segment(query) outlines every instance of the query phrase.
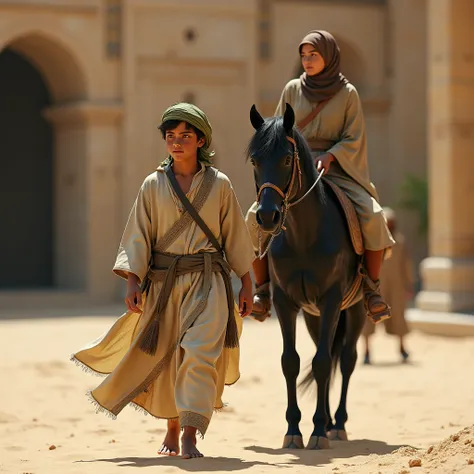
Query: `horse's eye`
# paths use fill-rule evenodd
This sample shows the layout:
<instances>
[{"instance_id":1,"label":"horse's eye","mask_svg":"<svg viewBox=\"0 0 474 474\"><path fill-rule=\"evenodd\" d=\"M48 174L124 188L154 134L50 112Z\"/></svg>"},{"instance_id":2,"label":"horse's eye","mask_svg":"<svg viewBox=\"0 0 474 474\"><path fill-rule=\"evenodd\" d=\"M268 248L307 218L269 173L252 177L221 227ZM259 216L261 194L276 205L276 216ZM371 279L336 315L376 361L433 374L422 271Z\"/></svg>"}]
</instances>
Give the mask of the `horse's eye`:
<instances>
[{"instance_id":1,"label":"horse's eye","mask_svg":"<svg viewBox=\"0 0 474 474\"><path fill-rule=\"evenodd\" d=\"M251 162L252 166L256 166L254 165L256 164L254 159L252 158L250 158L250 164Z\"/></svg>"},{"instance_id":2,"label":"horse's eye","mask_svg":"<svg viewBox=\"0 0 474 474\"><path fill-rule=\"evenodd\" d=\"M287 155L285 159L285 166L290 166L292 161L292 157L291 155Z\"/></svg>"}]
</instances>

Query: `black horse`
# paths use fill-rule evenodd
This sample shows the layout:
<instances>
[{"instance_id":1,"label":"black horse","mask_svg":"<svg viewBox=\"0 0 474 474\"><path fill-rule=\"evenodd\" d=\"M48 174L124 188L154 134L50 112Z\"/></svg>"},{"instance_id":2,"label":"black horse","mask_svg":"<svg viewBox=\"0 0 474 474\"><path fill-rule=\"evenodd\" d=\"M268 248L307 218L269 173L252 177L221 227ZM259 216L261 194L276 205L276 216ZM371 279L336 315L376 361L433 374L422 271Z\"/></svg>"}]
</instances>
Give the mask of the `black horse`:
<instances>
[{"instance_id":1,"label":"black horse","mask_svg":"<svg viewBox=\"0 0 474 474\"><path fill-rule=\"evenodd\" d=\"M300 359L295 347L296 315L302 309L307 328L317 348L310 371L302 383L307 386L315 379L317 386L317 404L313 419L314 429L306 449L320 449L329 447L329 439L347 439L345 424L348 418L346 404L349 381L355 367L357 356L357 342L366 319L363 302L359 296L349 308L341 311L344 295L354 282L361 264L361 258L353 248L344 211L332 189L322 180L316 183L318 176L309 147L302 135L294 128L295 116L290 104L286 104L285 117L275 117L264 120L253 105L250 114L251 122L256 131L249 144L248 154L253 165L258 198L257 221L263 236L273 236L267 248L274 305L281 328L283 340L282 368L287 384L287 403L286 419L289 427L284 439L283 448L303 448L303 441L299 426L301 415L297 400L297 380L300 370ZM339 361L342 374L342 389L340 403L332 423L329 405L329 390L331 376ZM262 241L264 249L267 244Z\"/></svg>"}]
</instances>

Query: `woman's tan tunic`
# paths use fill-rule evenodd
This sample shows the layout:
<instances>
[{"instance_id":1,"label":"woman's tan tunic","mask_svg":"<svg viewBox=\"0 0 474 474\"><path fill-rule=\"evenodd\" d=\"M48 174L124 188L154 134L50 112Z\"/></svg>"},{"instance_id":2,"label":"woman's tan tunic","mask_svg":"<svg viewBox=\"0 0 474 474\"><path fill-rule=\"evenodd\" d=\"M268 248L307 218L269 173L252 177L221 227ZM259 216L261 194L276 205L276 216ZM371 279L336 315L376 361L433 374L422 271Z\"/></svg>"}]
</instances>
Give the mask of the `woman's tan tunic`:
<instances>
[{"instance_id":1,"label":"woman's tan tunic","mask_svg":"<svg viewBox=\"0 0 474 474\"><path fill-rule=\"evenodd\" d=\"M239 379L239 349L223 349L228 313L226 294L222 276L218 273L212 273L212 285L205 309L186 333L170 362L163 364L163 359L173 342L179 338L181 325L199 302L202 279L202 273L189 273L178 277L161 318L158 348L154 357L146 354L137 347L137 336L150 318L152 307L158 296L162 283L158 282L151 285L142 316L128 312L118 319L108 333L73 355L76 361L95 372L109 375L91 394L99 409L115 416L130 402L157 417L166 419L179 418L182 425L195 426L204 436L213 412L223 406L221 398L225 384L232 384ZM122 239L113 271L126 279L127 272L135 273L142 281L147 272L152 248L180 217L181 205L161 167L145 179L129 217ZM224 249L228 263L239 278L250 270L254 255L252 244L241 210L229 179L219 172L207 200L199 213ZM194 254L202 251L215 252L214 248L200 228L193 221L166 251L173 254ZM202 168L194 178L188 197L192 203L204 174ZM240 333L242 329L241 318L236 307L235 315ZM144 381L149 376L153 381L150 385Z\"/></svg>"}]
</instances>

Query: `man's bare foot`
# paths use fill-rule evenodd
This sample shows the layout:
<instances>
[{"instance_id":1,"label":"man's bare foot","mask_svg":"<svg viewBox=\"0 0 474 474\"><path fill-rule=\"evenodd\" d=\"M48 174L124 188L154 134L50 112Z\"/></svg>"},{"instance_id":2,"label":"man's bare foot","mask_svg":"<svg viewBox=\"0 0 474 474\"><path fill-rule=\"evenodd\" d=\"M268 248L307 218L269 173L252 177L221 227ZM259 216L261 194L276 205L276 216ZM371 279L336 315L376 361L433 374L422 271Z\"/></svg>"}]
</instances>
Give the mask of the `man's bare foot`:
<instances>
[{"instance_id":1,"label":"man's bare foot","mask_svg":"<svg viewBox=\"0 0 474 474\"><path fill-rule=\"evenodd\" d=\"M196 445L197 441L196 440L196 428L186 426L184 429L183 434L181 438L182 451L182 455L183 459L199 458L204 456L197 448Z\"/></svg>"},{"instance_id":2,"label":"man's bare foot","mask_svg":"<svg viewBox=\"0 0 474 474\"><path fill-rule=\"evenodd\" d=\"M161 447L158 451L158 454L169 456L176 456L180 453L179 446L179 441L180 425L178 419L172 419L168 420L167 433L165 438Z\"/></svg>"}]
</instances>

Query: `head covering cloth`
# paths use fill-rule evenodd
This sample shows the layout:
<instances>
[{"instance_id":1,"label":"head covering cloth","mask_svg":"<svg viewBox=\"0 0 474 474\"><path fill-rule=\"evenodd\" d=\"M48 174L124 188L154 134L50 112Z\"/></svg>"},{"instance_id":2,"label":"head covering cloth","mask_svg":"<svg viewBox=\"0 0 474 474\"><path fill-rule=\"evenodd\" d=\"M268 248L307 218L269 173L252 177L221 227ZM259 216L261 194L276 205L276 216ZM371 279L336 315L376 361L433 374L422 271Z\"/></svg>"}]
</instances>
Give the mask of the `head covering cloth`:
<instances>
[{"instance_id":1,"label":"head covering cloth","mask_svg":"<svg viewBox=\"0 0 474 474\"><path fill-rule=\"evenodd\" d=\"M299 46L299 51L301 55L303 44L311 44L317 52L321 55L325 63L325 67L319 74L313 75L308 75L305 71L300 77L303 95L312 103L319 102L331 98L349 82L340 71L340 50L335 39L329 32L322 30L312 30L304 37Z\"/></svg>"},{"instance_id":2,"label":"head covering cloth","mask_svg":"<svg viewBox=\"0 0 474 474\"><path fill-rule=\"evenodd\" d=\"M161 118L161 122L172 121L186 122L202 132L204 134L205 142L203 146L198 149L198 160L205 165L212 165L212 158L216 152L209 150L212 142L212 127L205 113L199 108L192 104L182 102L180 103L176 103L167 108ZM172 162L172 157L169 155L162 165L168 164Z\"/></svg>"}]
</instances>

